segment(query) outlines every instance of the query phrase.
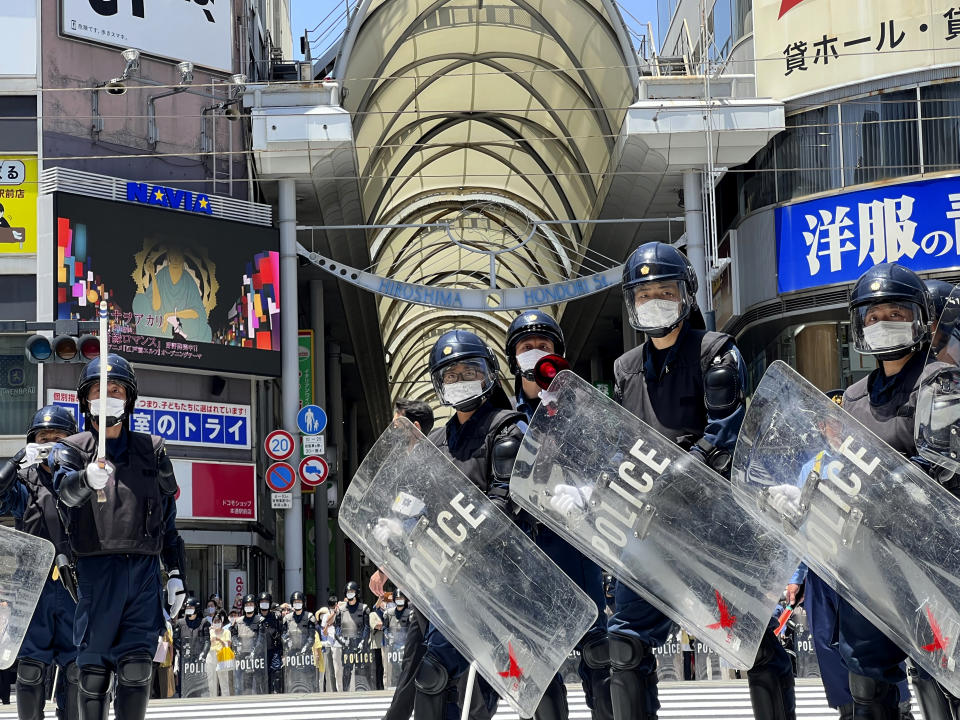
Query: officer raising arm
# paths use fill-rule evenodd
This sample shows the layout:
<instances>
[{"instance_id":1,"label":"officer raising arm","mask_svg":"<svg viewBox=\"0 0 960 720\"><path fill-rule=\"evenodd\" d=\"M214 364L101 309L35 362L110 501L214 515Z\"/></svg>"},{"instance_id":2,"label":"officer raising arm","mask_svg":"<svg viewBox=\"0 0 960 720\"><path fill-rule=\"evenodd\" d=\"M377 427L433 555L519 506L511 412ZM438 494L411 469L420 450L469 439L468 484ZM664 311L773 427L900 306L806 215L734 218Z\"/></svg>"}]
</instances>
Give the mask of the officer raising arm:
<instances>
[{"instance_id":1,"label":"officer raising arm","mask_svg":"<svg viewBox=\"0 0 960 720\"><path fill-rule=\"evenodd\" d=\"M22 720L39 720L44 717L45 679L51 664L56 662L67 681L57 696L58 716L70 720L77 718L77 680L76 649L73 642L73 624L76 605L72 571L65 561L69 554L68 540L57 510L51 471L47 463L47 456L56 441L76 433L77 427L73 415L62 407L51 405L41 408L36 414L27 433L27 445L0 469L0 514L14 516L17 529L48 540L54 544L58 557L57 567L47 579L18 656L16 689L18 718Z\"/></svg>"},{"instance_id":2,"label":"officer raising arm","mask_svg":"<svg viewBox=\"0 0 960 720\"><path fill-rule=\"evenodd\" d=\"M80 720L99 720L107 715L111 671L116 673L115 714L125 720L143 720L150 692L152 661L159 631L164 625L162 601L161 559L169 577L166 587L171 617L177 615L184 600L182 574L186 564L183 544L175 526L177 483L161 437L130 431L128 420L138 394L135 372L123 357L112 353L107 356L106 397L101 397L99 358L91 361L81 373L77 390L79 405L89 430L65 439L52 452L54 484L61 505L66 508L70 546L77 560L79 598L75 620L75 638L78 644ZM97 461L98 432L106 433L106 467ZM106 429L98 426L101 402L106 404Z\"/></svg>"}]
</instances>

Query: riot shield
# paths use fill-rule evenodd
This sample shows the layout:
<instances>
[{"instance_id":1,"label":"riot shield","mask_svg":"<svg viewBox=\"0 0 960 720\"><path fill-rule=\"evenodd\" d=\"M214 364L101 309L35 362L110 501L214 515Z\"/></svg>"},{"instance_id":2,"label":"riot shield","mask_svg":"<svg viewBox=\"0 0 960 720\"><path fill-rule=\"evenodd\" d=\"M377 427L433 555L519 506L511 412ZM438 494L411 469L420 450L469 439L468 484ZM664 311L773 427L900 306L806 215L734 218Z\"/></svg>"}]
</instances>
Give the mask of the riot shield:
<instances>
[{"instance_id":1,"label":"riot shield","mask_svg":"<svg viewBox=\"0 0 960 720\"><path fill-rule=\"evenodd\" d=\"M395 620L390 628L384 632L385 643L383 649L383 659L385 675L384 680L385 687L394 687L401 673L403 655L405 651L408 628Z\"/></svg>"},{"instance_id":2,"label":"riot shield","mask_svg":"<svg viewBox=\"0 0 960 720\"><path fill-rule=\"evenodd\" d=\"M718 652L737 668L750 668L781 591L796 566L796 558L773 533L765 529L741 507L727 481L570 371L563 371L554 379L530 423L514 467L510 494L518 504ZM561 492L578 496L578 504L562 513L552 508L551 497Z\"/></svg>"},{"instance_id":3,"label":"riot shield","mask_svg":"<svg viewBox=\"0 0 960 720\"><path fill-rule=\"evenodd\" d=\"M596 619L597 607L537 546L406 419L394 420L370 451L345 494L339 515L341 527L362 550L398 584L464 657L477 663L478 670L496 691L524 717L532 717L542 695L570 651ZM478 613L477 597L496 598Z\"/></svg>"},{"instance_id":4,"label":"riot shield","mask_svg":"<svg viewBox=\"0 0 960 720\"><path fill-rule=\"evenodd\" d=\"M45 583L51 572L55 552L54 547L49 541L0 525L0 670L10 667L15 661Z\"/></svg>"},{"instance_id":5,"label":"riot shield","mask_svg":"<svg viewBox=\"0 0 960 720\"><path fill-rule=\"evenodd\" d=\"M313 693L319 691L319 676L313 646L316 633L312 626L302 627L292 622L287 622L283 640L283 677L285 693Z\"/></svg>"},{"instance_id":6,"label":"riot shield","mask_svg":"<svg viewBox=\"0 0 960 720\"><path fill-rule=\"evenodd\" d=\"M181 698L202 698L210 696L210 690L207 666L208 653L196 654L185 651L189 646L181 650L179 669L181 684Z\"/></svg>"},{"instance_id":7,"label":"riot shield","mask_svg":"<svg viewBox=\"0 0 960 720\"><path fill-rule=\"evenodd\" d=\"M254 626L249 626L241 620L237 625L237 634L234 639L235 664L234 677L235 695L256 695L267 694L268 688L267 654L266 639L260 625Z\"/></svg>"},{"instance_id":8,"label":"riot shield","mask_svg":"<svg viewBox=\"0 0 960 720\"><path fill-rule=\"evenodd\" d=\"M743 424L734 457L732 479L765 526L776 531L802 555L806 564L954 694L960 694L960 678L956 671L960 623L960 501L849 415L783 362L776 361L767 370L754 395Z\"/></svg>"},{"instance_id":9,"label":"riot shield","mask_svg":"<svg viewBox=\"0 0 960 720\"><path fill-rule=\"evenodd\" d=\"M368 642L362 641L358 638L353 638L345 641L342 649L343 679L342 692L364 692L376 690L376 682L375 678L376 662L374 656L375 651Z\"/></svg>"},{"instance_id":10,"label":"riot shield","mask_svg":"<svg viewBox=\"0 0 960 720\"><path fill-rule=\"evenodd\" d=\"M935 465L946 468L949 473L960 473L960 286L949 295L941 316L938 320L928 354L927 363L918 391L915 415L915 443L920 455Z\"/></svg>"}]
</instances>

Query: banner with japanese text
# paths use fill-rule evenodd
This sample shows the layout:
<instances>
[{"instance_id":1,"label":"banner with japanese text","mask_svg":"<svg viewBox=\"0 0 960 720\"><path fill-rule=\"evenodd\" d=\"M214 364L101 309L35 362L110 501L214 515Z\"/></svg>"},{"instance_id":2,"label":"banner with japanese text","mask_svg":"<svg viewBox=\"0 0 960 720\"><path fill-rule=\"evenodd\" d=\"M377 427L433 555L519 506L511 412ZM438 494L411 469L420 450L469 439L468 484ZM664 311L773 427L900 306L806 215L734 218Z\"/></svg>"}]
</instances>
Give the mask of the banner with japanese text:
<instances>
[{"instance_id":1,"label":"banner with japanese text","mask_svg":"<svg viewBox=\"0 0 960 720\"><path fill-rule=\"evenodd\" d=\"M779 293L838 283L854 282L868 267L885 262L897 262L919 272L960 267L960 176L884 186L797 203L776 209L776 222Z\"/></svg>"},{"instance_id":2,"label":"banner with japanese text","mask_svg":"<svg viewBox=\"0 0 960 720\"><path fill-rule=\"evenodd\" d=\"M848 0L753 0L757 86L759 96L784 100L877 77L893 75L915 69L960 63L960 3L956 0L872 0L868 2L852 2Z\"/></svg>"},{"instance_id":3,"label":"banner with japanese text","mask_svg":"<svg viewBox=\"0 0 960 720\"><path fill-rule=\"evenodd\" d=\"M37 249L37 156L16 156L0 155L0 254L35 254Z\"/></svg>"}]
</instances>

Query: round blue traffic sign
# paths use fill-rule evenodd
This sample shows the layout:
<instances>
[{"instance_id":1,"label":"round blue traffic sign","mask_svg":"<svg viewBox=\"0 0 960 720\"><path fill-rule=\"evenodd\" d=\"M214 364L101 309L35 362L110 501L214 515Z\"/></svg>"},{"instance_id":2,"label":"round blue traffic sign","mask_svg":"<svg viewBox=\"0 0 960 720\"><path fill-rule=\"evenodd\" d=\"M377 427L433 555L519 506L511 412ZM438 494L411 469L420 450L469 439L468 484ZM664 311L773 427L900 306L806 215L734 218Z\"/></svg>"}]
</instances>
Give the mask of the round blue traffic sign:
<instances>
[{"instance_id":1,"label":"round blue traffic sign","mask_svg":"<svg viewBox=\"0 0 960 720\"><path fill-rule=\"evenodd\" d=\"M296 480L296 472L292 466L285 462L276 462L268 467L265 474L265 479L270 489L276 492L287 492L292 488Z\"/></svg>"},{"instance_id":2,"label":"round blue traffic sign","mask_svg":"<svg viewBox=\"0 0 960 720\"><path fill-rule=\"evenodd\" d=\"M297 422L300 432L305 435L315 435L321 433L325 430L327 423L327 417L325 411L318 406L313 404L302 407L298 414Z\"/></svg>"},{"instance_id":3,"label":"round blue traffic sign","mask_svg":"<svg viewBox=\"0 0 960 720\"><path fill-rule=\"evenodd\" d=\"M305 457L299 464L299 472L302 482L306 485L312 487L318 486L326 480L329 473L329 466L323 457L313 455Z\"/></svg>"}]
</instances>

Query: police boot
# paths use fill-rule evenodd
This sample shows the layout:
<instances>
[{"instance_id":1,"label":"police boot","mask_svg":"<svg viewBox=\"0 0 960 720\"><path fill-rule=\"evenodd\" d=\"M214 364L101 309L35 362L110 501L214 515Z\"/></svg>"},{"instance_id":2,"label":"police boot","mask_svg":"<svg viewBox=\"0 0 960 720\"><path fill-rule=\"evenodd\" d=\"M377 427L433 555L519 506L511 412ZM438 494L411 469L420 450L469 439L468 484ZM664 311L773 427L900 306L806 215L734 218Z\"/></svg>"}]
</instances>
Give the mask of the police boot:
<instances>
[{"instance_id":1,"label":"police boot","mask_svg":"<svg viewBox=\"0 0 960 720\"><path fill-rule=\"evenodd\" d=\"M77 720L79 716L79 668L75 661L61 669L64 679L64 696L65 708L58 708L57 713L58 720Z\"/></svg>"},{"instance_id":2,"label":"police boot","mask_svg":"<svg viewBox=\"0 0 960 720\"><path fill-rule=\"evenodd\" d=\"M850 672L848 677L850 690L854 701L854 720L899 720L899 690L895 684L875 680L868 677Z\"/></svg>"},{"instance_id":3,"label":"police boot","mask_svg":"<svg viewBox=\"0 0 960 720\"><path fill-rule=\"evenodd\" d=\"M610 696L610 657L608 641L606 634L600 636L584 643L581 650L581 664L578 668L585 694L587 704L591 711L592 720L613 720L613 714Z\"/></svg>"},{"instance_id":4,"label":"police boot","mask_svg":"<svg viewBox=\"0 0 960 720\"><path fill-rule=\"evenodd\" d=\"M45 700L45 684L46 674L49 666L38 661L28 658L21 658L18 663L16 681L16 695L18 716L20 720L42 720Z\"/></svg>"},{"instance_id":5,"label":"police boot","mask_svg":"<svg viewBox=\"0 0 960 720\"><path fill-rule=\"evenodd\" d=\"M103 666L84 666L79 670L78 691L79 720L106 720L109 706L108 692L110 687L110 672Z\"/></svg>"},{"instance_id":6,"label":"police boot","mask_svg":"<svg viewBox=\"0 0 960 720\"><path fill-rule=\"evenodd\" d=\"M930 677L918 674L913 676L913 686L924 720L952 720L953 716L947 697L937 681Z\"/></svg>"},{"instance_id":7,"label":"police boot","mask_svg":"<svg viewBox=\"0 0 960 720\"><path fill-rule=\"evenodd\" d=\"M643 660L650 655L650 648L634 636L612 632L608 634L611 665L610 691L613 717L617 720L657 720L655 708L659 707L657 696L657 676L655 670L651 672L641 668Z\"/></svg>"},{"instance_id":8,"label":"police boot","mask_svg":"<svg viewBox=\"0 0 960 720\"><path fill-rule=\"evenodd\" d=\"M119 659L117 671L117 685L114 706L116 720L144 720L149 697L152 674L152 657L135 655Z\"/></svg>"},{"instance_id":9,"label":"police boot","mask_svg":"<svg viewBox=\"0 0 960 720\"><path fill-rule=\"evenodd\" d=\"M550 684L535 711L534 720L567 720L569 714L566 688L560 675L556 674Z\"/></svg>"},{"instance_id":10,"label":"police boot","mask_svg":"<svg viewBox=\"0 0 960 720\"><path fill-rule=\"evenodd\" d=\"M838 710L839 716L839 720L853 720L854 716L854 705L852 702L839 706Z\"/></svg>"},{"instance_id":11,"label":"police boot","mask_svg":"<svg viewBox=\"0 0 960 720\"><path fill-rule=\"evenodd\" d=\"M452 703L456 706L457 690L457 684L451 681L447 670L436 656L429 652L424 657L417 671L415 679L416 692L414 702L414 720L444 720L447 705Z\"/></svg>"}]
</instances>

